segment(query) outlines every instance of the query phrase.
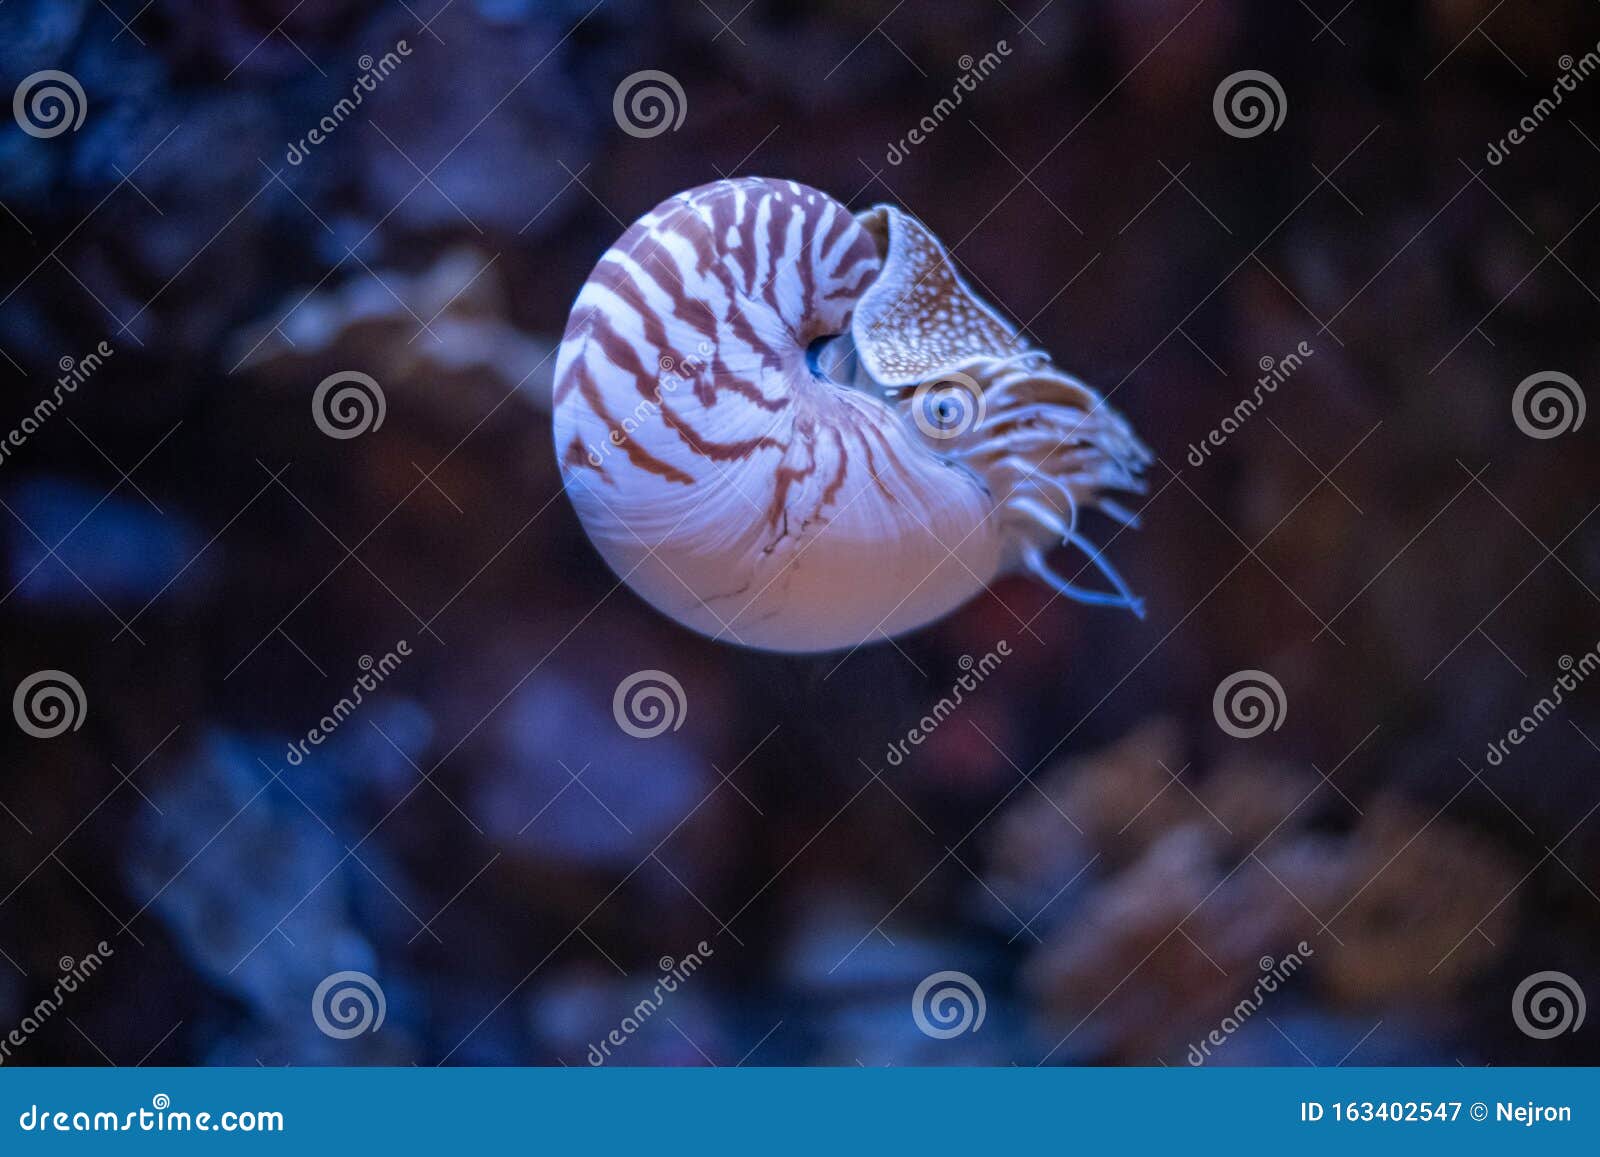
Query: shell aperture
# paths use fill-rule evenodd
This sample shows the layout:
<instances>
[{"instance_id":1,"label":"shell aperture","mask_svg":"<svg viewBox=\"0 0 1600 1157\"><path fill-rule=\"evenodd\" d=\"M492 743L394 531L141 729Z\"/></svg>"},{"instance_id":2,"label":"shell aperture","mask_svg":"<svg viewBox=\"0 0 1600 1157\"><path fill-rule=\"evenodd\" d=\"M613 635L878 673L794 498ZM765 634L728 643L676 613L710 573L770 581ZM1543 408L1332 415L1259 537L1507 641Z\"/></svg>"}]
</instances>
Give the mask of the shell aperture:
<instances>
[{"instance_id":1,"label":"shell aperture","mask_svg":"<svg viewBox=\"0 0 1600 1157\"><path fill-rule=\"evenodd\" d=\"M566 487L588 536L618 576L657 609L698 632L747 646L800 653L848 647L917 628L957 608L1001 574L1024 570L1076 600L1142 610L1116 573L1078 532L1079 508L1092 505L1124 523L1133 521L1104 491L1140 492L1149 452L1093 390L1063 373L965 285L941 243L916 220L888 205L856 214L820 191L789 181L744 177L704 185L668 199L634 223L602 258L574 301L555 369L553 436ZM1048 568L1046 554L1063 543L1081 548L1113 589L1103 592L1070 585ZM818 358L823 343L847 356Z\"/></svg>"}]
</instances>

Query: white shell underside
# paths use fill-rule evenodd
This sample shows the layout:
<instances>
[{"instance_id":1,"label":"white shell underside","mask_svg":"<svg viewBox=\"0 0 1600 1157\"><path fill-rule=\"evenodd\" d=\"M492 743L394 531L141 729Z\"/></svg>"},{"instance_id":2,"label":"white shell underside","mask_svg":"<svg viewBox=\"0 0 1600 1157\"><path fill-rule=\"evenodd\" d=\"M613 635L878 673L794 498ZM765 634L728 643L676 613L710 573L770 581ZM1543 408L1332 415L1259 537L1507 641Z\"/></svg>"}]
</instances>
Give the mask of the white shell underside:
<instances>
[{"instance_id":1,"label":"white shell underside","mask_svg":"<svg viewBox=\"0 0 1600 1157\"><path fill-rule=\"evenodd\" d=\"M554 437L569 493L590 539L620 578L661 612L708 636L747 646L788 651L818 651L849 647L916 628L953 610L983 588L1029 544L1016 534L1011 480L974 465L977 443L931 441L883 391L852 388L814 374L805 354L813 340L851 331L852 316L873 288L887 287L882 219L875 233L827 195L792 182L748 179L715 183L674 197L638 221L601 260L576 300L555 371ZM915 296L898 290L873 316L891 324L854 338L865 364L923 371L887 338L917 327L893 315ZM945 363L995 341L996 317L986 311L983 335L971 322L921 342ZM1048 503L1071 525L1071 488L1055 483ZM1027 432L1002 420L999 432L1010 438ZM949 306L933 300L926 324L943 326L932 314Z\"/></svg>"}]
</instances>

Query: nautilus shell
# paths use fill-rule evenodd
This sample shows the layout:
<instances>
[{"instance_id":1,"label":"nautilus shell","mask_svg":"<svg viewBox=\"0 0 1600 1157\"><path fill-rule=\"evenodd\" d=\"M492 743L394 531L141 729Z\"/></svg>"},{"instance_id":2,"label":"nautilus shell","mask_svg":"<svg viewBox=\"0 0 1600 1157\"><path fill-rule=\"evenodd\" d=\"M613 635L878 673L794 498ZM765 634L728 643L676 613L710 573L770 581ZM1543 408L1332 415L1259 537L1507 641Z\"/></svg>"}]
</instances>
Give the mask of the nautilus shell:
<instances>
[{"instance_id":1,"label":"nautilus shell","mask_svg":"<svg viewBox=\"0 0 1600 1157\"><path fill-rule=\"evenodd\" d=\"M904 632L949 613L1002 573L1024 571L1081 602L1140 608L1140 604L1079 530L1079 512L1092 505L1125 524L1133 520L1106 492L1139 491L1149 452L1095 391L1065 374L964 283L942 245L920 222L890 206L855 213L820 191L789 181L748 178L715 182L673 196L635 222L601 259L578 295L560 347L554 386L554 438L568 492L592 542L621 579L659 610L697 631L734 643L783 651L826 651ZM1046 562L1063 545L1080 549L1111 590L1099 591L1066 582Z\"/></svg>"}]
</instances>

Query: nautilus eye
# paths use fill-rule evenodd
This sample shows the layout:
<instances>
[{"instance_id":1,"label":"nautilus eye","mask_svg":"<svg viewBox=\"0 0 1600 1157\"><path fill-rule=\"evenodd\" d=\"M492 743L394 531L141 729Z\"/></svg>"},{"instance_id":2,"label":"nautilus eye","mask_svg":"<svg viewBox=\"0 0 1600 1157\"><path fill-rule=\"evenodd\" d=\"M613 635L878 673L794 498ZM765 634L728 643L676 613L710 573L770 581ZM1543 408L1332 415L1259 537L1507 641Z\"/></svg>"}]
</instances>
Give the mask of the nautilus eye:
<instances>
[{"instance_id":1,"label":"nautilus eye","mask_svg":"<svg viewBox=\"0 0 1600 1157\"><path fill-rule=\"evenodd\" d=\"M1080 513L1091 506L1126 524L1133 519L1107 492L1140 492L1149 454L1125 423L1091 388L1061 372L962 281L941 243L916 220L888 205L855 214L826 194L790 181L748 178L703 185L666 200L630 227L600 261L578 295L560 347L554 386L554 437L568 491L590 539L621 579L662 612L697 631L743 645L786 651L825 651L907 631L951 612L1004 572L1023 571L1082 602L1142 610L1139 602L1080 530ZM1081 551L1110 590L1091 589L1065 582L1047 563L1048 553L1064 545Z\"/></svg>"}]
</instances>

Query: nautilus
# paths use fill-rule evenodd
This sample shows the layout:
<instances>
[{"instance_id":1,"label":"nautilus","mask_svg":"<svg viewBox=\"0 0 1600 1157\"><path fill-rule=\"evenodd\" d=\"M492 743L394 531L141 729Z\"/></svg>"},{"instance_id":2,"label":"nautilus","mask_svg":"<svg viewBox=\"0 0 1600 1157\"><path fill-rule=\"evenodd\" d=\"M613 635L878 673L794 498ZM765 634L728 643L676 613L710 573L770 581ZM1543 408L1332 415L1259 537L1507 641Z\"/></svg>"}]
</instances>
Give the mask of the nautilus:
<instances>
[{"instance_id":1,"label":"nautilus","mask_svg":"<svg viewBox=\"0 0 1600 1157\"><path fill-rule=\"evenodd\" d=\"M553 432L565 485L586 533L618 577L658 610L696 631L744 646L790 652L834 650L906 632L950 613L1004 573L1027 573L1074 600L1143 612L1141 603L1080 529L1080 514L1091 507L1128 526L1135 518L1111 493L1140 493L1150 453L1096 391L1060 370L1009 321L970 289L942 243L914 217L886 204L855 213L823 192L788 180L743 178L718 181L674 195L636 221L602 257L577 296L560 346L554 378ZM1063 579L1048 561L1057 548L1078 549L1103 581L1090 588Z\"/></svg>"}]
</instances>

